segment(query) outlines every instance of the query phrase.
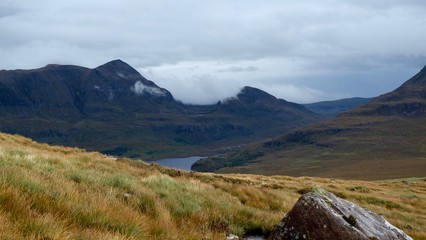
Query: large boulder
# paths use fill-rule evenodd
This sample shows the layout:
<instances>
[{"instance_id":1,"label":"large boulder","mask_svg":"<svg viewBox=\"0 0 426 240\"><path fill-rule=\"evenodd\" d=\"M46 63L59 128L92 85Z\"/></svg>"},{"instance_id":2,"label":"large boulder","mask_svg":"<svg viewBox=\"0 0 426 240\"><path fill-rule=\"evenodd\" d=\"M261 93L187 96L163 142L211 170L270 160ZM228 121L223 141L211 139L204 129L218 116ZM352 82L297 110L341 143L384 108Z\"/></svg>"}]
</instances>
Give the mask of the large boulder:
<instances>
[{"instance_id":1,"label":"large boulder","mask_svg":"<svg viewBox=\"0 0 426 240\"><path fill-rule=\"evenodd\" d=\"M299 239L356 240L368 240L413 239L402 231L389 223L381 216L346 200L342 199L327 191L320 188L316 188L301 197L292 209L279 224L268 239L270 240Z\"/></svg>"}]
</instances>

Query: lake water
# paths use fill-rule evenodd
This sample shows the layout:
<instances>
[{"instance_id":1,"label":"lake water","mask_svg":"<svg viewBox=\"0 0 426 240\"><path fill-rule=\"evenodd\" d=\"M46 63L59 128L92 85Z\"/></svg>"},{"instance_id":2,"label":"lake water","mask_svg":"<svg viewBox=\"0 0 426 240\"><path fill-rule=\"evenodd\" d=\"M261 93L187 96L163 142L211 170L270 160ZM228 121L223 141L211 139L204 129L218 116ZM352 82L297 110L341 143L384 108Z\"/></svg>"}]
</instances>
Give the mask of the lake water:
<instances>
[{"instance_id":1,"label":"lake water","mask_svg":"<svg viewBox=\"0 0 426 240\"><path fill-rule=\"evenodd\" d=\"M205 158L207 157L195 156L190 156L192 157L178 158L170 158L151 161L148 163L156 163L161 165L164 166L178 169L190 171L191 169L192 164L199 160L200 159Z\"/></svg>"}]
</instances>

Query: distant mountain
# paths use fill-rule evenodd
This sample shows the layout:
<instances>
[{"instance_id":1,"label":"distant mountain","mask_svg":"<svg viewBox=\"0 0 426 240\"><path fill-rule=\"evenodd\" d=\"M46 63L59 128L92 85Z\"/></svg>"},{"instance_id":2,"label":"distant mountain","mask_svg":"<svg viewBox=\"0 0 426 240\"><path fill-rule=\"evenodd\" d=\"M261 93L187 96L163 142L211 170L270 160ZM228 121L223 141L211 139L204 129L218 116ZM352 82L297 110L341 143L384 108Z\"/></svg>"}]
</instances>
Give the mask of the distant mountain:
<instances>
[{"instance_id":1,"label":"distant mountain","mask_svg":"<svg viewBox=\"0 0 426 240\"><path fill-rule=\"evenodd\" d=\"M360 107L342 115L347 117L354 116L397 116L410 119L415 118L424 118L426 114L426 66L417 74L395 90L389 93L383 95L375 99L369 104Z\"/></svg>"},{"instance_id":2,"label":"distant mountain","mask_svg":"<svg viewBox=\"0 0 426 240\"><path fill-rule=\"evenodd\" d=\"M303 104L306 108L321 115L329 117L334 117L341 113L345 112L349 110L367 103L371 101L374 98L366 98L357 97L353 98L349 98L331 101L325 101L314 103L307 104Z\"/></svg>"},{"instance_id":3,"label":"distant mountain","mask_svg":"<svg viewBox=\"0 0 426 240\"><path fill-rule=\"evenodd\" d=\"M170 92L143 77L133 68L121 60L115 60L93 69L68 65L48 65L40 69L0 71L0 131L20 134L47 143L71 146L76 146L109 154L133 157L155 158L199 153L208 154L203 151L246 143L272 136L277 132L284 132L320 120L321 116L310 111L300 105L284 101L255 88L245 87L236 97L217 104L199 106L187 105L175 100Z\"/></svg>"},{"instance_id":4,"label":"distant mountain","mask_svg":"<svg viewBox=\"0 0 426 240\"><path fill-rule=\"evenodd\" d=\"M211 159L204 159L193 165L194 170L207 171L251 173L272 175L279 174L298 176L302 175L345 178L376 179L421 176L426 174L426 67L416 75L394 91L376 98L366 104L341 114L337 117L327 121L312 124L260 143L254 144L229 154Z\"/></svg>"}]
</instances>

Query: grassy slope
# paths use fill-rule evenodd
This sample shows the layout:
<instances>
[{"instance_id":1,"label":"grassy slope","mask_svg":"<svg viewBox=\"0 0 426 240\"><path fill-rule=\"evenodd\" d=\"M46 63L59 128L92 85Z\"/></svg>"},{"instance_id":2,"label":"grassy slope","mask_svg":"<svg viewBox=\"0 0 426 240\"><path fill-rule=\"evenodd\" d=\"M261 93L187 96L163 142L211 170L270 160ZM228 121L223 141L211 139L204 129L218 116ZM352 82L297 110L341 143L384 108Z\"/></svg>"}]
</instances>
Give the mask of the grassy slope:
<instances>
[{"instance_id":1,"label":"grassy slope","mask_svg":"<svg viewBox=\"0 0 426 240\"><path fill-rule=\"evenodd\" d=\"M399 227L416 239L426 239L426 178L413 180L408 184L398 180L377 182L357 181L303 177L270 177L251 175L225 175L182 172L140 162L123 160L114 160L98 153L88 153L79 149L56 147L36 143L26 138L4 134L0 134L0 239L205 239L223 239L227 231L240 235L247 233L268 233L291 208L303 192L313 186L321 186L359 204L383 215L393 224Z\"/></svg>"},{"instance_id":2,"label":"grassy slope","mask_svg":"<svg viewBox=\"0 0 426 240\"><path fill-rule=\"evenodd\" d=\"M219 169L220 173L233 172L274 175L281 174L295 176L312 176L372 180L420 176L424 176L426 168L426 157L425 118L415 119L409 119L394 117L373 118L363 117L342 117L326 122L312 125L295 131L293 135L288 135L268 141L276 145L269 146L264 143L255 144L248 147L245 152L241 151L230 159L245 159L244 155L257 153L261 156L235 166ZM212 166L207 170L211 171L222 166L223 162L229 164L229 159L224 157L222 163L220 158L216 161L202 160Z\"/></svg>"}]
</instances>

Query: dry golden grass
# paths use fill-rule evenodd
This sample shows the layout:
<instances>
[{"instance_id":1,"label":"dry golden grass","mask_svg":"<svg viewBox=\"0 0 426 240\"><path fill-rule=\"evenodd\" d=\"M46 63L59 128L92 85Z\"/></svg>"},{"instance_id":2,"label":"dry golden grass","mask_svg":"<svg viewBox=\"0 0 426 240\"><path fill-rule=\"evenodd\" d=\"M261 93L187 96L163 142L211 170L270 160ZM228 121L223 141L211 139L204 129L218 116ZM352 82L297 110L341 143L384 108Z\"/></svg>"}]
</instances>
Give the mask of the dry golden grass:
<instances>
[{"instance_id":1,"label":"dry golden grass","mask_svg":"<svg viewBox=\"0 0 426 240\"><path fill-rule=\"evenodd\" d=\"M313 186L320 186L385 216L388 221L405 231L415 239L426 239L426 178L375 182L303 177L298 178L281 176L271 177L251 175L222 175L184 172L124 159L114 160L98 153L89 153L79 149L56 147L36 143L26 138L4 134L0 134L0 239L224 239L226 233L233 233L238 235L251 234L268 234L303 193Z\"/></svg>"}]
</instances>

